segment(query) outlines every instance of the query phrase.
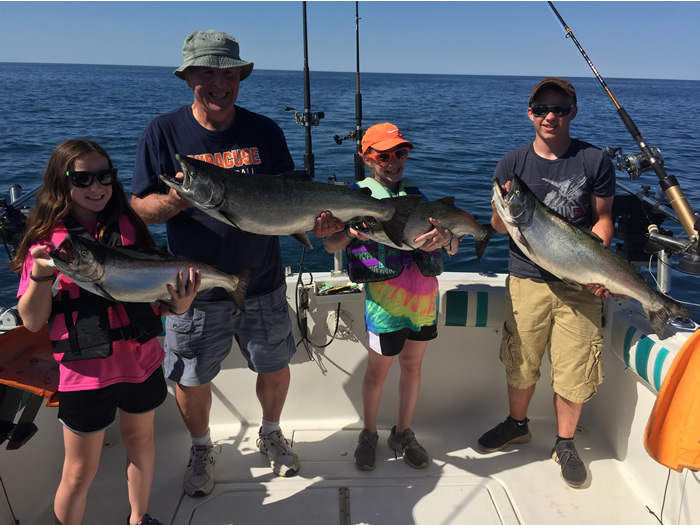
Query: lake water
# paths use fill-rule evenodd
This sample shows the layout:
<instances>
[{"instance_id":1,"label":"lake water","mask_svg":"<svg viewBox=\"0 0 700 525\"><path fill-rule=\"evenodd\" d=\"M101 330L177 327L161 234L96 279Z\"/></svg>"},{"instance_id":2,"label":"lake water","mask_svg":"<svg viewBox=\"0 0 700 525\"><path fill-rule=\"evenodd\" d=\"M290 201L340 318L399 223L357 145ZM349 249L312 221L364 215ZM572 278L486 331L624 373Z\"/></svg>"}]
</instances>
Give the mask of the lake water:
<instances>
[{"instance_id":1,"label":"lake water","mask_svg":"<svg viewBox=\"0 0 700 525\"><path fill-rule=\"evenodd\" d=\"M456 205L485 222L490 218L491 181L496 163L505 153L533 139L534 131L526 112L529 93L540 77L523 77L392 74L365 73L360 78L363 107L363 128L385 120L395 123L414 144L405 174L418 182L422 190L431 200L454 195ZM10 184L20 184L25 192L40 184L43 170L53 149L66 138L87 137L99 142L110 154L128 193L137 139L151 117L192 101L192 91L166 67L0 63L0 102L5 109L0 144L0 197L8 195ZM700 81L624 79L605 78L609 88L634 121L648 144L661 149L667 172L676 176L695 213L700 209L700 189L696 186L700 172ZM355 113L356 73L310 72L311 110L326 114L311 131L317 181L325 181L333 175L340 181L353 182L355 142L348 140L336 145L334 134L343 137L356 127ZM241 84L238 104L271 117L283 128L297 168L304 168L306 128L296 124L293 111L285 111L286 106L304 110L303 72L257 70ZM579 112L572 125L572 135L601 147L622 147L626 155L639 150L596 78L569 78L577 88ZM507 271L508 237L500 234L492 240L481 262L476 259L472 238L465 238L458 254L445 262L447 271ZM674 271L671 295L683 301L700 302L700 278ZM315 248L304 253L304 271L327 271L333 268L333 257L325 252L319 239L310 236ZM14 304L18 278L5 267L0 267L0 307ZM298 271L303 247L288 237L281 237L284 263ZM618 179L635 188L640 182L655 188L657 176L650 171L633 183L626 172L618 172ZM158 225L150 227L158 243L164 244L164 227ZM679 234L681 227L667 220L663 225ZM700 319L700 307L692 307L696 319ZM3 249L0 262L8 262Z\"/></svg>"}]
</instances>

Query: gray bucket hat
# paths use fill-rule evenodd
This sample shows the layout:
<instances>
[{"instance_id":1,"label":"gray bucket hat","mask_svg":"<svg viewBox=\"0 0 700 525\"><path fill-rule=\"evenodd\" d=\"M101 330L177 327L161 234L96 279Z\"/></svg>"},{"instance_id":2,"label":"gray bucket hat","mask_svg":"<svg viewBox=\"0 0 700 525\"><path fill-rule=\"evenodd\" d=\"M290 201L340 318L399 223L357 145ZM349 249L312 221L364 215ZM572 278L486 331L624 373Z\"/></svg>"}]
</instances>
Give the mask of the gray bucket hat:
<instances>
[{"instance_id":1,"label":"gray bucket hat","mask_svg":"<svg viewBox=\"0 0 700 525\"><path fill-rule=\"evenodd\" d=\"M240 59L239 45L236 39L226 33L214 30L199 30L190 34L185 40L182 51L184 59L183 65L174 71L174 75L184 80L186 69L191 66L196 66L214 68L222 68L241 67L241 75L240 80L247 78L252 72L254 63L244 61Z\"/></svg>"}]
</instances>

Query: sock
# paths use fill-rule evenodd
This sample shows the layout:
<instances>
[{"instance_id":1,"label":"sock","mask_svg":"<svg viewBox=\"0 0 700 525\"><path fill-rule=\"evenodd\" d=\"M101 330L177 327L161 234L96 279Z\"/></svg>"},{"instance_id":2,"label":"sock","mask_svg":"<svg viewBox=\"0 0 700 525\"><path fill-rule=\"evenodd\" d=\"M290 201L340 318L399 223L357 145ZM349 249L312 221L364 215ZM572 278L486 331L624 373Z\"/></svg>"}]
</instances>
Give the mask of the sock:
<instances>
[{"instance_id":1,"label":"sock","mask_svg":"<svg viewBox=\"0 0 700 525\"><path fill-rule=\"evenodd\" d=\"M268 435L272 433L281 429L279 422L272 422L268 421L264 418L262 418L262 424L261 428L259 432L260 435Z\"/></svg>"},{"instance_id":2,"label":"sock","mask_svg":"<svg viewBox=\"0 0 700 525\"><path fill-rule=\"evenodd\" d=\"M197 438L198 437L192 437L192 442L193 446L197 446L201 447L206 446L212 446L212 443L210 435L210 429L208 429L206 433L202 436Z\"/></svg>"},{"instance_id":3,"label":"sock","mask_svg":"<svg viewBox=\"0 0 700 525\"><path fill-rule=\"evenodd\" d=\"M517 420L513 418L510 416L508 416L508 420L509 419L513 422L520 428L526 427L528 422L528 418L526 418L522 420Z\"/></svg>"},{"instance_id":4,"label":"sock","mask_svg":"<svg viewBox=\"0 0 700 525\"><path fill-rule=\"evenodd\" d=\"M573 441L574 438L573 437L569 438L563 438L558 435L556 437L556 441L555 446L561 442L559 441Z\"/></svg>"}]
</instances>

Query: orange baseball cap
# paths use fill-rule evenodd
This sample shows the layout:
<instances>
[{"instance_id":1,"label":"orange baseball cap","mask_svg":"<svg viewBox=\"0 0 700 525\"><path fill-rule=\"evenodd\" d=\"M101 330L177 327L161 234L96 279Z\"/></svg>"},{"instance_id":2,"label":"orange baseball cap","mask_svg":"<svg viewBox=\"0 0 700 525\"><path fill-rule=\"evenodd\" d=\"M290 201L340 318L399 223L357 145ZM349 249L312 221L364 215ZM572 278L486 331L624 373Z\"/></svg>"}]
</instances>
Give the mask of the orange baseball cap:
<instances>
[{"instance_id":1,"label":"orange baseball cap","mask_svg":"<svg viewBox=\"0 0 700 525\"><path fill-rule=\"evenodd\" d=\"M400 145L404 144L413 149L413 144L405 140L398 127L390 123L381 123L372 126L366 130L363 136L361 146L363 154L371 147L379 151L386 151Z\"/></svg>"}]
</instances>

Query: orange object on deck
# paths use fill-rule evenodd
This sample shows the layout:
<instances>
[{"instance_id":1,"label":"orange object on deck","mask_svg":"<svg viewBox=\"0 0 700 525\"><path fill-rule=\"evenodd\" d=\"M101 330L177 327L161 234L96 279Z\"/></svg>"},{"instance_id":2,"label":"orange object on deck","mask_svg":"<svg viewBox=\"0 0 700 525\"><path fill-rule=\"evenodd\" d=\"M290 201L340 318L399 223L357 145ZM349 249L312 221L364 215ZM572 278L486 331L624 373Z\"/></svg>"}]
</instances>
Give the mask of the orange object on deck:
<instances>
[{"instance_id":1,"label":"orange object on deck","mask_svg":"<svg viewBox=\"0 0 700 525\"><path fill-rule=\"evenodd\" d=\"M59 370L58 363L54 358L48 332L48 325L45 325L39 332L31 332L23 326L19 326L4 334L0 335L0 383L41 396L46 398L46 406L58 406L58 400Z\"/></svg>"},{"instance_id":2,"label":"orange object on deck","mask_svg":"<svg viewBox=\"0 0 700 525\"><path fill-rule=\"evenodd\" d=\"M650 456L663 465L680 472L684 468L696 470L700 469L700 330L696 330L685 343L673 361L664 379L645 429L644 446Z\"/></svg>"}]
</instances>

